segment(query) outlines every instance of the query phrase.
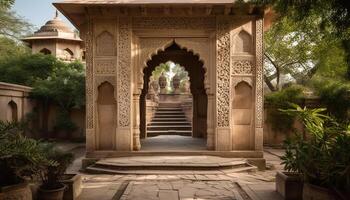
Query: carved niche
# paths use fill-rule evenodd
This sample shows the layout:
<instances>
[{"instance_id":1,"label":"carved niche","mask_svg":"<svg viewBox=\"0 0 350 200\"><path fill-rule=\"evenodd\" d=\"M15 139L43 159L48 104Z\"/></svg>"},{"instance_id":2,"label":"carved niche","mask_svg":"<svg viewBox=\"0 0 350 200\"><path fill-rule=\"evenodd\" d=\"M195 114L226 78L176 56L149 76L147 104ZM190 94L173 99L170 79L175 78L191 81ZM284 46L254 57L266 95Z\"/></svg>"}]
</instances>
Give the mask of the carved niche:
<instances>
[{"instance_id":1,"label":"carved niche","mask_svg":"<svg viewBox=\"0 0 350 200\"><path fill-rule=\"evenodd\" d=\"M114 56L114 36L110 33L107 31L103 31L103 32L99 34L96 38L96 52L97 56Z\"/></svg>"},{"instance_id":2,"label":"carved niche","mask_svg":"<svg viewBox=\"0 0 350 200\"><path fill-rule=\"evenodd\" d=\"M237 36L235 38L235 45L234 52L237 53L251 53L252 51L252 47L253 43L252 42L252 38L250 34L244 30L241 30Z\"/></svg>"}]
</instances>

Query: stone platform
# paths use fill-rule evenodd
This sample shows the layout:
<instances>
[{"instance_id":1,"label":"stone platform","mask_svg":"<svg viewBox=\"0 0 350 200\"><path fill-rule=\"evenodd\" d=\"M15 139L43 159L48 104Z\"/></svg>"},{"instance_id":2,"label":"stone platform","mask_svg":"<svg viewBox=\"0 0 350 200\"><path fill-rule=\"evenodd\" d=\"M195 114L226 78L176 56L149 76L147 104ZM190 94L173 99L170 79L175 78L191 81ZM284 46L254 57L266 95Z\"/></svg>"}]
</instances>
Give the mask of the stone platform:
<instances>
[{"instance_id":1,"label":"stone platform","mask_svg":"<svg viewBox=\"0 0 350 200\"><path fill-rule=\"evenodd\" d=\"M93 165L86 168L86 172L93 173L118 174L221 174L228 171L232 172L255 171L257 167L250 165L245 159L239 158L226 158L214 156L208 156L202 155L204 156L135 156L131 157L109 158L99 160Z\"/></svg>"}]
</instances>

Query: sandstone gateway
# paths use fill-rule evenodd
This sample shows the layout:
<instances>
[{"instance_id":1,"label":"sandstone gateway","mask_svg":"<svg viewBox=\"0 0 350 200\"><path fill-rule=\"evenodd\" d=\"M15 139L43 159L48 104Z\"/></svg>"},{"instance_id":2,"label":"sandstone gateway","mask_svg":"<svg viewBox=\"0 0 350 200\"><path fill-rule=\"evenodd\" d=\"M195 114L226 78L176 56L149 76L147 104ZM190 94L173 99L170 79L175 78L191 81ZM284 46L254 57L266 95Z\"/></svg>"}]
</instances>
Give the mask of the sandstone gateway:
<instances>
[{"instance_id":1,"label":"sandstone gateway","mask_svg":"<svg viewBox=\"0 0 350 200\"><path fill-rule=\"evenodd\" d=\"M150 73L160 63L171 60L184 66L189 73L194 106L202 110L201 114L194 114L193 118L200 123L198 130L193 129L193 136L206 138L207 150L204 154L249 158L263 161L263 50L264 10L250 5L238 5L232 0L128 0L68 0L53 4L79 29L82 38L85 42L86 56L86 158L99 158L126 155L143 155L140 140L142 129L142 102L147 91ZM192 152L181 152L184 154Z\"/></svg>"}]
</instances>

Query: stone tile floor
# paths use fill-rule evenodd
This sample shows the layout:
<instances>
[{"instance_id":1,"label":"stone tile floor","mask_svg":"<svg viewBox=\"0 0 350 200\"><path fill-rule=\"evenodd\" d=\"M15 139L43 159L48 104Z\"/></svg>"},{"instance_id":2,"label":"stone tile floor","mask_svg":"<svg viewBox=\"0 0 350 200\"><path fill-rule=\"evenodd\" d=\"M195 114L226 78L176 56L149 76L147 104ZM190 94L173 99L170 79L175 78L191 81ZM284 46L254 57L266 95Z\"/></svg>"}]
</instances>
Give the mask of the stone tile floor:
<instances>
[{"instance_id":1,"label":"stone tile floor","mask_svg":"<svg viewBox=\"0 0 350 200\"><path fill-rule=\"evenodd\" d=\"M174 175L102 175L82 174L83 180L83 191L78 200L108 200L112 199L135 200L140 199L145 200L149 199L166 200L178 199L185 200L196 199L200 200L209 199L226 200L230 199L245 200L279 200L283 198L275 192L275 177L276 171L284 169L280 164L281 161L278 156L283 155L283 150L279 149L272 149L266 148L264 152L264 156L271 169L263 171L238 173L223 173L198 175L194 174L182 175L177 175L174 171ZM78 173L82 159L84 155L84 148L78 147L70 150L76 155L76 160L68 170L69 173Z\"/></svg>"},{"instance_id":2,"label":"stone tile floor","mask_svg":"<svg viewBox=\"0 0 350 200\"><path fill-rule=\"evenodd\" d=\"M206 139L200 138L194 138L190 136L170 135L162 135L154 137L149 137L146 139L141 139L141 150L144 151L165 151L163 150L172 151L206 151Z\"/></svg>"}]
</instances>

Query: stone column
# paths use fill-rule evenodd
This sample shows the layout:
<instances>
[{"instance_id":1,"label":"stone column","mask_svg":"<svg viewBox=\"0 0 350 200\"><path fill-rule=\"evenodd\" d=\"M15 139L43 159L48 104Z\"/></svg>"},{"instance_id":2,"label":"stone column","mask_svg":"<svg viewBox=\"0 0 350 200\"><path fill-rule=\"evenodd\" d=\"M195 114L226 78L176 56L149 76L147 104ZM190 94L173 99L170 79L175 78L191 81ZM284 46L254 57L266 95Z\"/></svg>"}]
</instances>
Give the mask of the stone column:
<instances>
[{"instance_id":1,"label":"stone column","mask_svg":"<svg viewBox=\"0 0 350 200\"><path fill-rule=\"evenodd\" d=\"M166 94L167 79L166 78L164 74L163 72L159 78L159 84L160 90L160 94Z\"/></svg>"},{"instance_id":2,"label":"stone column","mask_svg":"<svg viewBox=\"0 0 350 200\"><path fill-rule=\"evenodd\" d=\"M133 122L133 149L134 151L138 151L141 149L140 136L140 118L139 114L140 112L140 104L139 106L140 98L140 94L134 94L133 97L133 106L135 110L134 109Z\"/></svg>"},{"instance_id":3,"label":"stone column","mask_svg":"<svg viewBox=\"0 0 350 200\"><path fill-rule=\"evenodd\" d=\"M207 149L210 150L214 150L215 148L215 135L214 122L215 124L214 115L214 108L215 98L213 94L208 94L208 99L207 116Z\"/></svg>"},{"instance_id":4,"label":"stone column","mask_svg":"<svg viewBox=\"0 0 350 200\"><path fill-rule=\"evenodd\" d=\"M180 81L181 81L179 76L178 75L177 73L173 78L172 81L174 92L174 94L180 94L180 88L179 90L180 85Z\"/></svg>"}]
</instances>

